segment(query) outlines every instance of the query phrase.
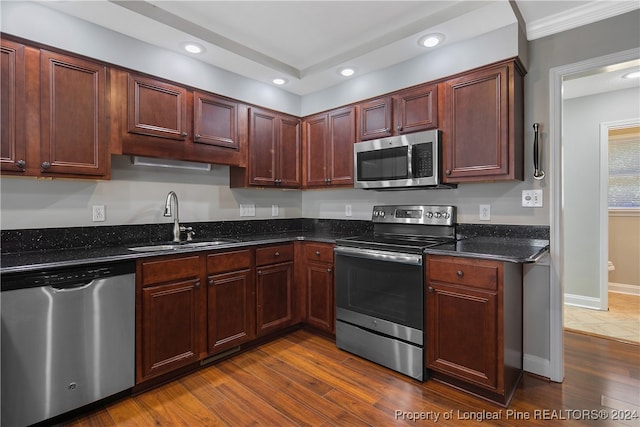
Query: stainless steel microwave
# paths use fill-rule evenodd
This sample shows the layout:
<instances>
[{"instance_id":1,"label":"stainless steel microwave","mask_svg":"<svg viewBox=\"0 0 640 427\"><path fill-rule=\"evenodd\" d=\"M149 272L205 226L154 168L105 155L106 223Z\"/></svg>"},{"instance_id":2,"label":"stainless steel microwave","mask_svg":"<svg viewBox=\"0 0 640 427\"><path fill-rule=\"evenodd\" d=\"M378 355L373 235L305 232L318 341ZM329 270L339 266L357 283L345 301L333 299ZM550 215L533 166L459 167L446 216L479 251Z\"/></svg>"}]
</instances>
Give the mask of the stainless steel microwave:
<instances>
[{"instance_id":1,"label":"stainless steel microwave","mask_svg":"<svg viewBox=\"0 0 640 427\"><path fill-rule=\"evenodd\" d=\"M427 131L372 140L354 144L354 169L355 173L354 188L385 190L383 189L399 189L415 187L441 187L441 172L440 131L436 129Z\"/></svg>"}]
</instances>

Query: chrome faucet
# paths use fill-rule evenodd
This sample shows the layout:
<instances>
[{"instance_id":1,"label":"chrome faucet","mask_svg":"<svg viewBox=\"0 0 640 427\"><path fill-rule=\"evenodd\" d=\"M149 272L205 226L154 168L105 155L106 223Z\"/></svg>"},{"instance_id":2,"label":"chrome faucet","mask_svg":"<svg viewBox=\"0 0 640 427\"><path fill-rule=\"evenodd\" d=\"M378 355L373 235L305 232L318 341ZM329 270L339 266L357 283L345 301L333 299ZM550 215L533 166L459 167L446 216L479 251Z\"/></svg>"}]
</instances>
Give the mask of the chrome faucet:
<instances>
[{"instance_id":1,"label":"chrome faucet","mask_svg":"<svg viewBox=\"0 0 640 427\"><path fill-rule=\"evenodd\" d=\"M180 242L180 238L181 228L179 222L178 201L178 197L174 191L170 191L167 196L164 213L163 215L166 217L174 216L173 237L173 242ZM172 201L175 201L175 214L173 214Z\"/></svg>"}]
</instances>

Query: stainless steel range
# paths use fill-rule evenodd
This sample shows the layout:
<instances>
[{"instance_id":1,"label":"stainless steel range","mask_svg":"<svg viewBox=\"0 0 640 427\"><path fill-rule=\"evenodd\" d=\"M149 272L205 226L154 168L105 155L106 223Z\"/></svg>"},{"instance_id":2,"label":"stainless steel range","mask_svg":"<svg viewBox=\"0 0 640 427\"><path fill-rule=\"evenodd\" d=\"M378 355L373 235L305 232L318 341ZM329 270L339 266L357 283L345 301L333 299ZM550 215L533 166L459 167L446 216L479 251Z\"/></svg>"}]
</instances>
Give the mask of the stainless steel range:
<instances>
[{"instance_id":1,"label":"stainless steel range","mask_svg":"<svg viewBox=\"0 0 640 427\"><path fill-rule=\"evenodd\" d=\"M336 303L336 342L338 347L419 380L424 380L424 285L423 252L427 247L455 241L456 210L455 206L403 205L388 206L374 206L372 216L374 227L373 234L337 240L335 251Z\"/></svg>"}]
</instances>

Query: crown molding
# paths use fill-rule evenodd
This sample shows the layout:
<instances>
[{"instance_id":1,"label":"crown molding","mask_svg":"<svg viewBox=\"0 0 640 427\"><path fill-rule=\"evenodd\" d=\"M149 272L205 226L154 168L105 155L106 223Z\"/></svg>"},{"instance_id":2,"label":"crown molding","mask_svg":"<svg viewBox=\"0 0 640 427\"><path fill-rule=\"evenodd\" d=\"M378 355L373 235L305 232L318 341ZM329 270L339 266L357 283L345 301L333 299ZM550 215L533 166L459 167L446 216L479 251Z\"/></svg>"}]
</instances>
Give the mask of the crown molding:
<instances>
[{"instance_id":1,"label":"crown molding","mask_svg":"<svg viewBox=\"0 0 640 427\"><path fill-rule=\"evenodd\" d=\"M527 25L527 39L530 41L575 28L632 11L640 8L638 1L593 1L593 2L544 18L533 21Z\"/></svg>"}]
</instances>

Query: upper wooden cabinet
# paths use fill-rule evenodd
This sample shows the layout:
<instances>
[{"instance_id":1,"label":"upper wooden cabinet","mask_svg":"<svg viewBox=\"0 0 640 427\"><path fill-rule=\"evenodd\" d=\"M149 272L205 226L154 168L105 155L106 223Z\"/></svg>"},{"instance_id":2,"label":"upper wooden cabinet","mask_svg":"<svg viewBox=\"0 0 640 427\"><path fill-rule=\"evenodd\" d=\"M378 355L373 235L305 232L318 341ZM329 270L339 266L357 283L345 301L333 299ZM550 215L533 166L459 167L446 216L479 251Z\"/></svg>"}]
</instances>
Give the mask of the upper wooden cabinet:
<instances>
[{"instance_id":1,"label":"upper wooden cabinet","mask_svg":"<svg viewBox=\"0 0 640 427\"><path fill-rule=\"evenodd\" d=\"M523 71L518 61L511 60L463 74L441 83L440 93L442 108L441 123L444 182L451 183L523 179Z\"/></svg>"},{"instance_id":2,"label":"upper wooden cabinet","mask_svg":"<svg viewBox=\"0 0 640 427\"><path fill-rule=\"evenodd\" d=\"M109 178L110 170L110 160L107 147L106 100L107 68L102 64L78 57L65 55L20 44L2 38L2 75L0 79L2 86L2 121L1 164L3 173L36 176L58 177Z\"/></svg>"},{"instance_id":3,"label":"upper wooden cabinet","mask_svg":"<svg viewBox=\"0 0 640 427\"><path fill-rule=\"evenodd\" d=\"M347 107L309 117L304 120L303 151L303 188L310 188L346 185L353 185L353 145L355 141L355 107Z\"/></svg>"},{"instance_id":4,"label":"upper wooden cabinet","mask_svg":"<svg viewBox=\"0 0 640 427\"><path fill-rule=\"evenodd\" d=\"M82 59L66 56L43 50L41 54L41 159L40 168L43 175L58 174L81 175L104 177L109 175L110 158L107 147L106 110L106 90L107 68L103 65Z\"/></svg>"},{"instance_id":5,"label":"upper wooden cabinet","mask_svg":"<svg viewBox=\"0 0 640 427\"><path fill-rule=\"evenodd\" d=\"M0 48L0 96L0 170L10 172L23 173L26 169L26 128L25 119L26 115L25 80L26 75L25 64L25 46L2 38Z\"/></svg>"},{"instance_id":6,"label":"upper wooden cabinet","mask_svg":"<svg viewBox=\"0 0 640 427\"><path fill-rule=\"evenodd\" d=\"M422 85L398 92L393 95L394 115L394 129L396 134L403 134L416 132L430 129L437 128L438 124L438 92L437 85Z\"/></svg>"},{"instance_id":7,"label":"upper wooden cabinet","mask_svg":"<svg viewBox=\"0 0 640 427\"><path fill-rule=\"evenodd\" d=\"M415 132L438 127L437 112L438 92L437 85L428 84L413 87L382 97L358 104L358 114L359 118L358 129L358 141L362 141Z\"/></svg>"},{"instance_id":8,"label":"upper wooden cabinet","mask_svg":"<svg viewBox=\"0 0 640 427\"><path fill-rule=\"evenodd\" d=\"M246 131L241 130L247 127L247 106L229 99L204 92L190 90L182 86L158 79L114 69L111 74L112 86L111 96L115 100L112 115L116 118L112 122L112 151L117 154L127 154L241 166L246 165Z\"/></svg>"},{"instance_id":9,"label":"upper wooden cabinet","mask_svg":"<svg viewBox=\"0 0 640 427\"><path fill-rule=\"evenodd\" d=\"M295 188L300 188L301 183L300 162L301 143L300 138L300 120L296 117L262 109L251 107L249 117L249 160L248 168L231 168L230 187L245 187L249 186Z\"/></svg>"}]
</instances>

